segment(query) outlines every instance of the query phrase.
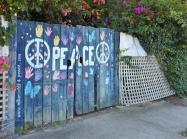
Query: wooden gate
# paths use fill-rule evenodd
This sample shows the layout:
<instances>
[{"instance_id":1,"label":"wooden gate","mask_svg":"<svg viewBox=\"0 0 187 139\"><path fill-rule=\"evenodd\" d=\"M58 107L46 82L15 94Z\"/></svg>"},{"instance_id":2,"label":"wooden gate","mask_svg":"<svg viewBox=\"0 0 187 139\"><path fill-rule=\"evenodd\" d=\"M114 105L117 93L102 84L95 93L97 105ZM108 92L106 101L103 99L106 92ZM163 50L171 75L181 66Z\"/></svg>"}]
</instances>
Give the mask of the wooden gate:
<instances>
[{"instance_id":1,"label":"wooden gate","mask_svg":"<svg viewBox=\"0 0 187 139\"><path fill-rule=\"evenodd\" d=\"M116 59L118 52L119 35L111 30L104 28L97 29L92 27L86 27L82 26L72 27L56 24L48 24L39 22L23 21L17 21L17 28L16 35L17 43L17 65L16 69L17 73L16 112L15 116L17 128L22 127L35 127L68 119L73 118L73 116L87 113L104 108L112 106L118 103L118 83Z\"/></svg>"}]
</instances>

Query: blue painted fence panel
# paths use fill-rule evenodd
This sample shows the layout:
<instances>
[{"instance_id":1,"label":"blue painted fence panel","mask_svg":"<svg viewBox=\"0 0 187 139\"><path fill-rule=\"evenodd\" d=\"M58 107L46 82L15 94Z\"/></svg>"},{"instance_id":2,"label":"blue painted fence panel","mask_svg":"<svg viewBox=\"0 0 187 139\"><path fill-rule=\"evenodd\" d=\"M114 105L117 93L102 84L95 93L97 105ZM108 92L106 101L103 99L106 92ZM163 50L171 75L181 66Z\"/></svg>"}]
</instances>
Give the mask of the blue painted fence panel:
<instances>
[{"instance_id":1,"label":"blue painted fence panel","mask_svg":"<svg viewBox=\"0 0 187 139\"><path fill-rule=\"evenodd\" d=\"M34 60L30 62L34 62L35 63L33 69L34 69L33 76L34 77L33 84L33 92L32 90L33 95L32 95L34 103L34 127L37 127L42 125L42 120L43 102L43 67L45 59L44 54L44 38L44 33L42 33L42 34L37 31L37 33L35 33L35 31L32 34L34 38L35 42L33 43L33 47L30 47L32 52L34 48L34 54L30 54L34 56ZM40 30L40 28L44 28L43 23L39 22L35 22L35 27L34 25L35 30L36 30Z\"/></svg>"},{"instance_id":2,"label":"blue painted fence panel","mask_svg":"<svg viewBox=\"0 0 187 139\"><path fill-rule=\"evenodd\" d=\"M16 86L17 84L15 99L15 124L17 128L22 128L24 124L25 120L24 119L24 86L24 70L25 64L24 66L25 60L24 56L25 58L24 48L26 44L26 42L24 40L24 32L23 23L24 25L26 21L18 21L17 24L16 34L17 46L19 46L17 49L16 54L17 52L16 59Z\"/></svg>"},{"instance_id":3,"label":"blue painted fence panel","mask_svg":"<svg viewBox=\"0 0 187 139\"><path fill-rule=\"evenodd\" d=\"M31 66L32 61L36 60L35 59L35 57L33 56L36 50L35 43L35 24L37 23L33 22L30 22L30 24L27 24L27 22L24 22L23 27L24 25L24 40L26 45L22 47L23 51L25 50L25 57L28 57L28 60L25 60L25 64L24 68L25 72L24 79L25 77L24 88L24 92L25 100L24 98L25 106L25 128L30 128L34 126L34 99L33 94L34 96L34 90L35 70L34 65ZM31 47L29 48L28 46L30 40Z\"/></svg>"},{"instance_id":4,"label":"blue painted fence panel","mask_svg":"<svg viewBox=\"0 0 187 139\"><path fill-rule=\"evenodd\" d=\"M67 119L69 119L73 118L74 114L74 80L75 78L74 73L75 73L74 69L75 65L76 49L75 50L76 42L76 35L75 28L69 28L69 33L70 31L69 38L70 40L68 54L68 58L69 64L67 68L67 81L68 79L67 84L67 112L66 110L67 114Z\"/></svg>"},{"instance_id":5,"label":"blue painted fence panel","mask_svg":"<svg viewBox=\"0 0 187 139\"><path fill-rule=\"evenodd\" d=\"M117 73L118 67L116 63L117 55L118 57L119 34L109 29L103 28L97 29L97 28L81 26L72 27L56 24L49 24L37 22L23 21L17 21L17 68L17 79L16 108L16 127L23 127L27 128L36 127L72 118L76 115L79 115L115 105L118 101L118 77Z\"/></svg>"},{"instance_id":6,"label":"blue painted fence panel","mask_svg":"<svg viewBox=\"0 0 187 139\"><path fill-rule=\"evenodd\" d=\"M83 114L83 55L82 51L83 45L83 39L81 27L79 27L81 26L77 27L75 31L76 33L77 38L76 39L76 62L75 66L76 74L75 83L76 81L75 88L75 92L76 90L75 97L75 114L78 115Z\"/></svg>"},{"instance_id":7,"label":"blue painted fence panel","mask_svg":"<svg viewBox=\"0 0 187 139\"><path fill-rule=\"evenodd\" d=\"M88 36L89 56L89 84L88 82L89 86L89 112L90 112L94 111L97 106L97 95L96 90L97 92L96 85L97 83L95 79L96 71L96 60L95 53L96 47L99 43L99 37L95 37L98 36L99 36L99 29L93 28L94 27L89 27L88 30Z\"/></svg>"},{"instance_id":8,"label":"blue painted fence panel","mask_svg":"<svg viewBox=\"0 0 187 139\"><path fill-rule=\"evenodd\" d=\"M43 125L47 125L51 123L52 121L52 109L51 104L52 106L52 100L51 98L52 94L52 90L51 86L52 82L52 59L50 58L47 64L44 65L43 70ZM53 42L53 25L49 24L44 24L44 31L45 31L44 35L44 39L46 43L47 45L48 43L48 47L44 47L43 50L43 55L46 59L49 55L51 58L52 54ZM48 48L50 52L50 53L48 52L47 54Z\"/></svg>"}]
</instances>

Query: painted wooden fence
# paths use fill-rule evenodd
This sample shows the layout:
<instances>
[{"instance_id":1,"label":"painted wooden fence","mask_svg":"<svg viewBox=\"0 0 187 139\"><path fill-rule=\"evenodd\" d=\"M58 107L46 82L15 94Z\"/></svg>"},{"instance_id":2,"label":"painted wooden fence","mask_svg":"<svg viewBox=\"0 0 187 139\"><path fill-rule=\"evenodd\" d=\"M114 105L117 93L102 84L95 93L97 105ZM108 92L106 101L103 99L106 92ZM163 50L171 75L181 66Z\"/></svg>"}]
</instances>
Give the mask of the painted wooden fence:
<instances>
[{"instance_id":1,"label":"painted wooden fence","mask_svg":"<svg viewBox=\"0 0 187 139\"><path fill-rule=\"evenodd\" d=\"M116 61L119 43L119 34L109 29L104 28L96 29L98 28L80 26L72 27L56 24L48 24L39 22L23 21L17 21L17 28L16 35L17 45L17 59L16 66L17 75L16 110L15 115L16 123L16 127L35 127L60 121L72 118L77 115L88 113L93 111L112 106L118 103L118 80L117 73L118 69Z\"/></svg>"}]
</instances>

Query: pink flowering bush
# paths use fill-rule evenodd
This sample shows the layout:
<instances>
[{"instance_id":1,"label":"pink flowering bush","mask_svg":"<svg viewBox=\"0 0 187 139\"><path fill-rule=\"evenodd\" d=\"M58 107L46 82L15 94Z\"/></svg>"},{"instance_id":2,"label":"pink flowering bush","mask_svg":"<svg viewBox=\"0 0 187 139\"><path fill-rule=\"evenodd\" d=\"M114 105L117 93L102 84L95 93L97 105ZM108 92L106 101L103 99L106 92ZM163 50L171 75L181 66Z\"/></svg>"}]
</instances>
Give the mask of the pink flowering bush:
<instances>
[{"instance_id":1,"label":"pink flowering bush","mask_svg":"<svg viewBox=\"0 0 187 139\"><path fill-rule=\"evenodd\" d=\"M4 71L8 71L9 67L10 67L9 62L9 58L7 57L0 57L0 73L3 73Z\"/></svg>"},{"instance_id":2,"label":"pink flowering bush","mask_svg":"<svg viewBox=\"0 0 187 139\"><path fill-rule=\"evenodd\" d=\"M138 38L148 53L156 55L161 67L165 74L172 88L181 96L187 96L187 1L181 0L122 0L116 1L112 0L108 0L106 7L110 9L108 14L111 21L107 26L121 32L124 32L132 35Z\"/></svg>"},{"instance_id":3,"label":"pink flowering bush","mask_svg":"<svg viewBox=\"0 0 187 139\"><path fill-rule=\"evenodd\" d=\"M0 74L1 74L6 71L8 71L10 67L9 62L9 58L7 57L0 57ZM16 84L12 83L9 79L2 79L4 80L3 85L3 89L9 89L10 92L15 92L16 90Z\"/></svg>"}]
</instances>

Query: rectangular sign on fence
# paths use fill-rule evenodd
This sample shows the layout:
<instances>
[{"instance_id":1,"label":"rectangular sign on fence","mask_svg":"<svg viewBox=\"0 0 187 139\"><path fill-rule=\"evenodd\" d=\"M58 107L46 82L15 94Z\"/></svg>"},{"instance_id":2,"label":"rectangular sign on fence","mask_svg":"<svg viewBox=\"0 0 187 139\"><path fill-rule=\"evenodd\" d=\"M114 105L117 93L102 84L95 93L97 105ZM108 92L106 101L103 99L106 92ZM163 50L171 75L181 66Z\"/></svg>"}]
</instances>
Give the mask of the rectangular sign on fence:
<instances>
[{"instance_id":1,"label":"rectangular sign on fence","mask_svg":"<svg viewBox=\"0 0 187 139\"><path fill-rule=\"evenodd\" d=\"M116 70L117 66L116 60L118 52L119 34L112 31L112 30L104 28L98 29L91 27L86 27L82 26L72 27L56 24L49 24L37 22L23 21L17 21L17 68L17 79L16 108L16 126L19 127L27 126L32 127L72 118L76 115L87 113L95 110L111 106L118 103L117 74Z\"/></svg>"}]
</instances>

